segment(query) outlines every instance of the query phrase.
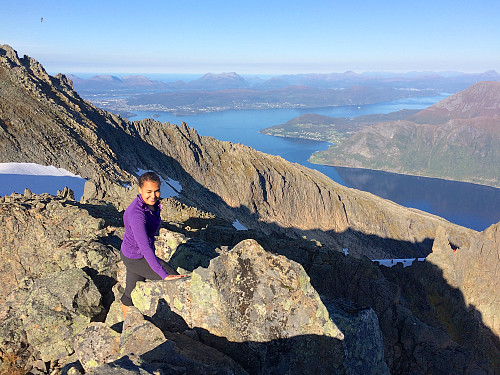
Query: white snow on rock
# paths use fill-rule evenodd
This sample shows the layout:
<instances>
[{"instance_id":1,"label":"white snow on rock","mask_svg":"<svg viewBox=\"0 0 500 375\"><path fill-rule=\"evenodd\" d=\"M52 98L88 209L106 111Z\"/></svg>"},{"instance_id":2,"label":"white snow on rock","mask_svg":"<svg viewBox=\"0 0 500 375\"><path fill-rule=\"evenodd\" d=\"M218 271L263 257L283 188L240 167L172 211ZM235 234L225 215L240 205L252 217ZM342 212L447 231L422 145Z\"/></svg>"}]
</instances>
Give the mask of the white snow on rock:
<instances>
[{"instance_id":1,"label":"white snow on rock","mask_svg":"<svg viewBox=\"0 0 500 375\"><path fill-rule=\"evenodd\" d=\"M32 163L0 163L0 174L12 174L27 175L50 176L62 176L77 177L81 178L81 176L72 173L62 168L58 168L53 166L46 166L38 164Z\"/></svg>"},{"instance_id":2,"label":"white snow on rock","mask_svg":"<svg viewBox=\"0 0 500 375\"><path fill-rule=\"evenodd\" d=\"M168 177L168 180L163 179L160 175L161 184L160 188L161 192L161 197L164 198L172 197L176 197L178 196L180 191L182 191L182 187L180 183L179 182ZM146 170L138 169L136 172L137 175L140 176L145 173L150 171L151 170Z\"/></svg>"},{"instance_id":3,"label":"white snow on rock","mask_svg":"<svg viewBox=\"0 0 500 375\"><path fill-rule=\"evenodd\" d=\"M248 230L247 228L236 219L232 224L234 228L236 228L238 230Z\"/></svg>"}]
</instances>

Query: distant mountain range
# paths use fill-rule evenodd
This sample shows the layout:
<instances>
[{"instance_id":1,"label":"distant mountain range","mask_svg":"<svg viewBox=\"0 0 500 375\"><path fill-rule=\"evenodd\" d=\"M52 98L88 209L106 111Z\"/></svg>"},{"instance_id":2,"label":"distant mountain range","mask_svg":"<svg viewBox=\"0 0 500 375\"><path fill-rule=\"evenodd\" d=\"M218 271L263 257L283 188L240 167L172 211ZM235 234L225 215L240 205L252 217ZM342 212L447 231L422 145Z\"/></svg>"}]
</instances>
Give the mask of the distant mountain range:
<instances>
[{"instance_id":1,"label":"distant mountain range","mask_svg":"<svg viewBox=\"0 0 500 375\"><path fill-rule=\"evenodd\" d=\"M124 76L98 75L85 80L73 75L68 75L79 92L93 103L116 113L138 110L168 111L178 114L190 114L237 109L304 108L343 105L361 105L412 97L432 96L444 92L454 93L482 80L500 80L500 76L495 70L478 74L449 73L443 74L426 72L405 74L387 73L381 74L369 73L359 74L352 72L324 74L307 74L275 76L266 80L254 77L247 79L233 72L218 74L208 73L197 79L187 82L180 80L173 82L162 82L142 76ZM111 97L120 97L110 101Z\"/></svg>"},{"instance_id":2,"label":"distant mountain range","mask_svg":"<svg viewBox=\"0 0 500 375\"><path fill-rule=\"evenodd\" d=\"M442 178L478 183L500 187L500 82L479 82L465 90L451 96L428 108L399 121L384 122L361 129L348 138L324 151L316 152L309 160L315 163L383 170L391 172Z\"/></svg>"},{"instance_id":3,"label":"distant mountain range","mask_svg":"<svg viewBox=\"0 0 500 375\"><path fill-rule=\"evenodd\" d=\"M499 223L479 233L418 210L405 208L369 193L341 186L321 173L242 145L200 136L184 123L178 126L147 119L132 122L98 108L81 97L64 75L50 76L36 60L27 56L20 58L10 46L0 46L0 162L30 162L63 168L87 179L81 203L75 202L67 189L56 197L14 194L0 199L0 273L4 296L0 302L0 346L13 349L1 353L3 373L25 373L34 366L34 373L47 373L49 367L77 372L85 362L97 374L137 371L208 373L206 364L191 371L184 354L210 363L209 373L221 373L222 353L245 367L243 373L259 374L283 372L282 349L295 367L287 373L432 374L493 374L499 371L498 279ZM151 312L129 310L120 339L112 328L118 326L120 307L114 304L123 287L123 266L118 256L123 228L120 214L136 194L137 172L148 169L181 182L179 197L166 200L161 212L163 223L177 230L163 240L165 247L196 272L186 281L157 282L159 286L177 288L174 294L160 292L146 302ZM329 337L310 327L313 317L322 318L323 327L332 327L331 318L342 323L343 340L336 340L335 358L315 350L314 341L331 348ZM411 269L379 267L366 258L421 257L432 251L427 262L419 262ZM241 253L237 244L254 237L266 245L267 249L253 245ZM108 347L131 348L134 352L115 361ZM231 232L220 223L237 220L251 230ZM127 335L131 331L148 333L147 348L138 353L136 343L145 337ZM276 301L275 295L294 292L289 299ZM292 325L296 333L285 337L283 327ZM312 306L311 314L303 314L298 305ZM97 367L100 362L113 360L109 368ZM187 322L196 317L204 320L203 324ZM209 318L198 304L211 311ZM230 333L233 325L243 329ZM183 309L193 300L193 309ZM188 297L179 302L174 296Z\"/></svg>"},{"instance_id":4,"label":"distant mountain range","mask_svg":"<svg viewBox=\"0 0 500 375\"><path fill-rule=\"evenodd\" d=\"M113 75L97 75L87 79L81 78L73 74L66 74L73 82L75 88L80 92L99 90L123 89L130 90L148 87L156 89L175 90L212 90L237 89L270 90L280 89L290 86L304 86L327 89L343 89L354 86L389 87L401 89L435 90L456 92L465 88L478 81L500 81L500 74L493 70L482 73L470 74L455 72L412 72L403 74L386 72L374 73L364 73L360 74L352 72L320 74L277 75L266 80L259 78L247 79L235 72L216 74L208 73L197 79L186 82L181 80L170 82L164 82L150 79L142 75L129 75L120 77Z\"/></svg>"}]
</instances>

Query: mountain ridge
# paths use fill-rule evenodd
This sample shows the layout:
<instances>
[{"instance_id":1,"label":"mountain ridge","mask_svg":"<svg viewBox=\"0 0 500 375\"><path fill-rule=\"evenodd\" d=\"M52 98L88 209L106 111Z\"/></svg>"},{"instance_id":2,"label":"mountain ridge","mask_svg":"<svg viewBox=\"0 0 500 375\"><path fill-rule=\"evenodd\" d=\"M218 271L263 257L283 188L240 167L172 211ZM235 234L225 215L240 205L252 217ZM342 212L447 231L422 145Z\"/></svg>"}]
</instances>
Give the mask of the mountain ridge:
<instances>
[{"instance_id":1,"label":"mountain ridge","mask_svg":"<svg viewBox=\"0 0 500 375\"><path fill-rule=\"evenodd\" d=\"M380 170L390 172L456 180L500 187L500 105L500 84L496 82L480 82L429 107L405 119L394 122L383 122L360 130L338 144L325 151L317 152L311 156L310 161L321 164Z\"/></svg>"},{"instance_id":2,"label":"mountain ridge","mask_svg":"<svg viewBox=\"0 0 500 375\"><path fill-rule=\"evenodd\" d=\"M32 80L39 80L37 74L44 78L45 85L31 89L29 104L32 113L57 113L57 117L30 118L28 126L19 127L27 119L19 119L19 113L11 110L23 104L22 93L17 93L19 100L1 108L0 117L0 139L5 146L0 155L0 161L39 162L64 168L87 179L84 195L84 199L107 199L122 207L128 205L121 196L133 194L122 185L133 185L136 169L155 169L162 175L180 181L183 187L181 194L188 202L194 202L204 209L239 221L248 228L268 228L298 236L307 235L339 250L347 246L352 253L377 258L389 257L395 249L391 249L390 240L407 241L407 246L399 248L397 257L424 256L431 248L425 241L433 238L437 225L443 225L455 234L453 242L466 245L468 236L475 232L455 225L429 214L405 208L366 193L343 187L320 173L286 161L279 157L264 154L247 147L200 136L185 124L175 126L148 119L136 122L132 122L98 109L78 96L64 76L50 78L40 65L31 70L19 61L2 58L2 66L18 64L14 71L32 76ZM46 96L43 92L51 92L57 85L60 89L54 99ZM388 239L387 243L370 240L372 234ZM40 135L44 134L35 147L32 141ZM9 90L17 92L19 83ZM2 74L9 76L9 71L4 69ZM24 137L15 137L26 132Z\"/></svg>"},{"instance_id":3,"label":"mountain ridge","mask_svg":"<svg viewBox=\"0 0 500 375\"><path fill-rule=\"evenodd\" d=\"M2 338L21 337L15 344L27 341L38 350L43 343L60 348L59 338L64 339L64 350L71 354L74 340L67 327L78 317L78 308L86 309L80 324L88 324L85 329L94 330L97 317L103 309L111 316L111 306L98 303L100 292L93 282L113 299L116 292L110 285L119 279L119 251L120 213L137 192L124 186L137 184L137 168L155 170L164 178L171 177L179 181L183 188L177 201L163 201L168 225L190 232L197 220L179 220L177 208L190 202L193 211L202 208L230 221L237 219L251 231L237 235L219 224L208 227L209 215L199 215L197 227L205 239L215 238L221 254L246 236L254 235L276 251L301 264L308 275L297 277L299 283L309 282L318 292L335 301L328 310L320 304L314 306L316 317L343 316L348 331L353 314L364 313L356 318L365 321L383 334L384 361L393 374L423 370L444 375L453 367L463 374L474 370L489 374L497 369L487 355L495 356L495 341L482 341L490 331L482 332L481 311L462 305L457 290L450 291L438 268L431 268L433 285L445 288L452 303L458 302L455 317L469 323L453 330L438 319L418 319L404 299L398 284L389 282L380 269L365 257L384 254L388 256L427 254L437 237L450 256L460 256L468 249L480 247L486 237L499 233L496 229L479 233L450 223L442 219L335 183L320 173L244 146L201 136L186 124L177 126L148 119L132 122L99 109L79 97L65 76L50 77L33 58L18 59L14 49L2 45L0 49L0 134L0 161L30 161L47 162L88 178L82 203L73 202L67 190L56 197L34 196L29 192L2 197L0 206L2 257L1 268L13 272L0 274L17 284L17 273L38 279L15 290L0 310ZM61 292L61 302L52 298L37 303L33 296L58 282L65 286L70 275L76 275L82 281L74 287L76 296L85 296L79 290L92 291L87 305ZM213 247L199 249L176 232L157 245L161 251L175 247L182 259L181 241L192 260L196 254L218 254ZM62 322L63 332L36 327L43 311L50 312L51 318L61 311L68 314ZM30 260L38 250L54 261L36 263L37 268L50 270L49 274L33 275L31 268L20 262L8 262L10 256ZM236 293L245 297L259 294L245 284L230 278L217 287L224 292L224 285L236 286ZM241 276L255 281L254 262L236 257ZM196 333L204 344L223 345L228 339L211 337L199 329ZM171 314L150 317L170 325L173 311L164 298L162 313ZM484 273L485 283L474 287L484 289L497 277L496 264L491 261L492 272ZM246 298L241 305L243 322L247 321L246 311L267 312L267 305L249 308ZM41 358L51 361L62 360L60 352L51 353L45 344ZM438 292L436 298L427 300L422 310L439 307L443 300ZM195 277L188 283L206 292L206 278ZM149 331L159 331L140 315L136 324ZM276 285L284 292L294 289L280 279ZM282 347L285 341L265 342L267 348ZM464 340L461 334L471 332L477 340ZM239 360L240 350L227 351ZM124 326L125 333L132 323L130 317ZM60 228L53 223L56 218L65 225ZM173 307L179 311L184 305L174 302ZM201 303L212 305L212 299L202 299ZM263 250L248 252L263 257ZM207 274L206 268L200 267L197 274ZM348 352L355 362L356 350ZM206 263L197 261L194 268ZM491 246L492 254L499 249ZM338 351L342 359L346 352Z\"/></svg>"}]
</instances>

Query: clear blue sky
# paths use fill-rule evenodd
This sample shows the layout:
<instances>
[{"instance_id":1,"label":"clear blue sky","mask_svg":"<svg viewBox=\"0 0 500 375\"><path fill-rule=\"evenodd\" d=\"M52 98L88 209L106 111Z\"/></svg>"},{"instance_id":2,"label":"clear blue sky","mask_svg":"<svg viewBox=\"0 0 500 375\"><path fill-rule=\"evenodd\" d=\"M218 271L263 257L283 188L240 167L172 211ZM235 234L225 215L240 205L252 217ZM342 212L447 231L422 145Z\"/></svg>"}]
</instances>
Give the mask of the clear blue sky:
<instances>
[{"instance_id":1,"label":"clear blue sky","mask_svg":"<svg viewBox=\"0 0 500 375\"><path fill-rule=\"evenodd\" d=\"M318 73L352 71L396 71L401 72L419 70L479 72L491 69L500 70L500 0L431 0L410 1L400 0L314 1L272 0L234 1L146 0L142 1L116 0L84 1L60 0L0 0L0 44L10 44L21 56L27 54L39 60L50 73L100 72L105 73L216 73L234 71L240 73Z\"/></svg>"}]
</instances>

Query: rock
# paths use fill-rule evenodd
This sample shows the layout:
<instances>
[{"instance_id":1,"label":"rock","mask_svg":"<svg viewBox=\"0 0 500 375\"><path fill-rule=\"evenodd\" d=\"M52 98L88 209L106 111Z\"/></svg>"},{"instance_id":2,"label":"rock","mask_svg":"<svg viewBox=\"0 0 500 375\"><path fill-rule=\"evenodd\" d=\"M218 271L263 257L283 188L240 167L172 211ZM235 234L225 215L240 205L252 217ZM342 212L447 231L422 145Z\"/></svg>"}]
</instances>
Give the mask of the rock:
<instances>
[{"instance_id":1,"label":"rock","mask_svg":"<svg viewBox=\"0 0 500 375\"><path fill-rule=\"evenodd\" d=\"M194 339L184 334L174 333L166 331L165 336L167 339L175 344L175 351L177 355L177 359L171 363L173 363L180 367L184 367L188 370L188 374L211 374L244 375L248 374L240 365L229 357L209 346L205 345Z\"/></svg>"},{"instance_id":2,"label":"rock","mask_svg":"<svg viewBox=\"0 0 500 375\"><path fill-rule=\"evenodd\" d=\"M199 268L193 271L190 279L171 282L140 282L131 295L136 307L155 321L177 317L182 319L188 327L197 329L201 343L206 343L231 357L250 373L279 373L307 372L322 373L343 372L344 348L342 342L344 335L330 319L328 313L319 296L309 283L309 278L300 265L281 256L277 256L267 252L254 240L245 240L230 251L212 260L207 269ZM177 328L163 323L164 331Z\"/></svg>"},{"instance_id":3,"label":"rock","mask_svg":"<svg viewBox=\"0 0 500 375\"><path fill-rule=\"evenodd\" d=\"M165 229L166 228L160 228L158 236L155 243L156 252L157 256L166 261L170 261L172 256L180 245L185 243L189 240L186 236L180 233ZM163 211L163 205L162 208Z\"/></svg>"},{"instance_id":4,"label":"rock","mask_svg":"<svg viewBox=\"0 0 500 375\"><path fill-rule=\"evenodd\" d=\"M232 374L245 375L246 373L239 365L226 356L214 349L206 346L184 335L172 333L164 333L144 318L136 308L132 306L128 311L123 328L123 332L120 338L120 354L121 358L113 362L93 370L91 374L117 374L133 372L134 373L148 373L158 371L168 374ZM99 351L99 346L103 345L102 340L94 350ZM109 329L104 326L100 326L101 329Z\"/></svg>"},{"instance_id":5,"label":"rock","mask_svg":"<svg viewBox=\"0 0 500 375\"><path fill-rule=\"evenodd\" d=\"M500 222L491 226L476 236L469 246L458 247L452 242L446 229L442 227L438 228L432 253L426 258L426 262L420 262L407 270L389 269L384 271L385 276L401 285L405 299L411 307L414 314L428 324L446 331L453 341L463 347L462 362L479 363L478 367L488 368L488 366L500 372L500 345L498 339L500 332L500 324L498 320L500 301L496 285L499 277L500 261ZM425 339L430 346L433 341L429 335ZM434 345L443 345L445 339Z\"/></svg>"},{"instance_id":6,"label":"rock","mask_svg":"<svg viewBox=\"0 0 500 375\"><path fill-rule=\"evenodd\" d=\"M81 269L70 269L36 280L27 299L23 304L19 313L23 328L26 333L28 343L41 352L42 359L46 362L61 359L73 353L73 346L74 336L83 331L90 322L92 318L101 313L102 307L100 303L101 295L92 281Z\"/></svg>"},{"instance_id":7,"label":"rock","mask_svg":"<svg viewBox=\"0 0 500 375\"><path fill-rule=\"evenodd\" d=\"M61 198L64 200L75 200L74 193L72 190L67 187L65 187L62 191L58 190L56 196L57 194L57 197Z\"/></svg>"},{"instance_id":8,"label":"rock","mask_svg":"<svg viewBox=\"0 0 500 375\"><path fill-rule=\"evenodd\" d=\"M169 197L161 201L162 208L161 213L161 219L167 222L185 223L185 225L201 227L208 222L215 220L215 215L209 212L203 211L195 207L186 205L175 198Z\"/></svg>"},{"instance_id":9,"label":"rock","mask_svg":"<svg viewBox=\"0 0 500 375\"><path fill-rule=\"evenodd\" d=\"M376 313L370 308L363 308L349 301L340 299L335 300L322 296L322 299L331 317L342 331L345 337L346 355L345 364L351 373L356 374L380 374L389 375L390 373L384 358L384 351L383 338Z\"/></svg>"},{"instance_id":10,"label":"rock","mask_svg":"<svg viewBox=\"0 0 500 375\"><path fill-rule=\"evenodd\" d=\"M72 367L67 370L66 375L81 375L82 373L79 369L75 367Z\"/></svg>"},{"instance_id":11,"label":"rock","mask_svg":"<svg viewBox=\"0 0 500 375\"><path fill-rule=\"evenodd\" d=\"M184 243L178 246L175 252L170 259L169 262L179 273L189 273L199 267L208 267L211 260L219 255L215 246L207 242L197 239L191 239Z\"/></svg>"},{"instance_id":12,"label":"rock","mask_svg":"<svg viewBox=\"0 0 500 375\"><path fill-rule=\"evenodd\" d=\"M452 287L459 288L464 296L466 304L472 306L480 312L482 322L491 329L493 333L500 337L500 298L498 293L497 282L500 278L500 222L491 226L484 231L473 241L469 247L462 247L453 249L449 242L448 235L443 227L438 228L437 237L432 252L426 260L442 269L444 277Z\"/></svg>"},{"instance_id":13,"label":"rock","mask_svg":"<svg viewBox=\"0 0 500 375\"><path fill-rule=\"evenodd\" d=\"M334 300L345 299L362 309L372 308L377 315L383 337L384 357L390 373L428 373L445 375L451 373L468 373L491 374L495 372L494 367L487 363L484 354L475 353L462 344L456 343L453 332L447 333L438 319L428 319L424 312L432 310L432 304L419 304L418 293L433 299L441 293L449 293L439 288L435 291L426 287L427 282L443 284L439 269L428 268L429 262L417 262L410 267L378 267L369 260L357 259L331 250L316 253L308 269L312 285L323 295ZM463 312L463 306L453 301L440 300L442 309L439 313L452 311L456 308ZM354 345L372 345L373 334L370 339ZM341 314L351 318L348 307L342 307L348 310ZM450 320L451 326L460 325L459 321ZM471 342L477 335L468 336ZM342 325L343 320L341 315L338 325ZM365 363L376 360L366 358ZM348 339L346 344L349 351ZM348 335L348 329L344 333ZM468 332L479 332L472 330ZM399 277L394 276L395 272Z\"/></svg>"},{"instance_id":14,"label":"rock","mask_svg":"<svg viewBox=\"0 0 500 375\"><path fill-rule=\"evenodd\" d=\"M26 373L32 366L33 362L35 362L34 353L34 348L29 346L26 333L22 327L22 323L18 317L12 316L7 319L3 319L0 323L0 374L13 374L17 373L22 374Z\"/></svg>"},{"instance_id":15,"label":"rock","mask_svg":"<svg viewBox=\"0 0 500 375\"><path fill-rule=\"evenodd\" d=\"M162 331L150 322L144 319L142 314L135 308L132 305L128 310L126 318L123 325L123 330L120 339L120 357L132 354L138 355L144 357L146 361L160 361L169 355L173 350L173 344L169 343L163 346L164 352L158 350L154 353L159 355L157 357L151 356L151 352L156 348L167 342Z\"/></svg>"},{"instance_id":16,"label":"rock","mask_svg":"<svg viewBox=\"0 0 500 375\"><path fill-rule=\"evenodd\" d=\"M120 334L108 327L105 323L93 322L88 325L84 330L75 337L74 348L79 360L86 372L105 363L111 362L118 359L120 344Z\"/></svg>"},{"instance_id":17,"label":"rock","mask_svg":"<svg viewBox=\"0 0 500 375\"><path fill-rule=\"evenodd\" d=\"M90 375L150 375L158 374L173 375L189 375L185 367L173 366L162 363L155 363L153 364L145 363L140 356L133 355L123 357L112 363L103 365L95 369L88 373Z\"/></svg>"},{"instance_id":18,"label":"rock","mask_svg":"<svg viewBox=\"0 0 500 375\"><path fill-rule=\"evenodd\" d=\"M0 203L0 277L3 287L0 291L0 297L4 298L9 292L15 289L22 278L27 277L35 279L51 273L76 267L92 269L97 273L106 274L112 277L116 270L116 265L119 260L118 250L104 244L108 235L102 219L94 217L88 210L78 206L77 202L69 202L64 198L47 195L32 195L17 196L8 203Z\"/></svg>"},{"instance_id":19,"label":"rock","mask_svg":"<svg viewBox=\"0 0 500 375\"><path fill-rule=\"evenodd\" d=\"M118 324L124 322L122 309L120 301L116 300L112 302L112 303L106 316L105 322L108 327L112 328L116 328Z\"/></svg>"}]
</instances>

